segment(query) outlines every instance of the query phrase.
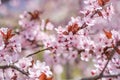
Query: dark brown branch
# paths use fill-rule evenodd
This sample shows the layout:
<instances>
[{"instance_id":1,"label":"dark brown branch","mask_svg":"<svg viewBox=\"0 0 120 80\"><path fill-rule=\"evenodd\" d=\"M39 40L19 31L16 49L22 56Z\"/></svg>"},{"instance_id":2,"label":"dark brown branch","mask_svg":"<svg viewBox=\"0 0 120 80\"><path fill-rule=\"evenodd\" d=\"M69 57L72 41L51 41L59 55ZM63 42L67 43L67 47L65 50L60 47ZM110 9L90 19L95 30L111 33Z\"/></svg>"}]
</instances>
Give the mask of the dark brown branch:
<instances>
[{"instance_id":1,"label":"dark brown branch","mask_svg":"<svg viewBox=\"0 0 120 80\"><path fill-rule=\"evenodd\" d=\"M103 74L110 60L109 58L108 60L100 74L100 75L104 75Z\"/></svg>"},{"instance_id":2,"label":"dark brown branch","mask_svg":"<svg viewBox=\"0 0 120 80\"><path fill-rule=\"evenodd\" d=\"M100 75L104 75L103 74L108 64L113 56L115 52L115 50L112 50L109 58L108 59L108 60L100 74Z\"/></svg>"},{"instance_id":3,"label":"dark brown branch","mask_svg":"<svg viewBox=\"0 0 120 80\"><path fill-rule=\"evenodd\" d=\"M2 65L1 64L0 69L6 69L10 68L14 69L27 76L28 76L28 73L23 70L22 70L16 66L14 65ZM30 54L25 57L29 57L39 53L40 52L50 49L52 47L48 47L48 48L40 50L31 54ZM17 63L19 61L14 62Z\"/></svg>"},{"instance_id":4,"label":"dark brown branch","mask_svg":"<svg viewBox=\"0 0 120 80\"><path fill-rule=\"evenodd\" d=\"M103 74L105 70L106 69L108 64L112 58L115 52L115 50L113 50L109 53L111 53L109 58L108 59L108 60L105 65L103 69L100 74L93 77L83 78L79 80L97 80L101 78L113 77L120 76L120 73L116 75L105 75Z\"/></svg>"},{"instance_id":5,"label":"dark brown branch","mask_svg":"<svg viewBox=\"0 0 120 80\"><path fill-rule=\"evenodd\" d=\"M102 76L98 75L93 77L83 78L79 80L96 80L101 78L105 78L116 77L120 76L120 72L119 74L107 75L100 75Z\"/></svg>"},{"instance_id":6,"label":"dark brown branch","mask_svg":"<svg viewBox=\"0 0 120 80\"><path fill-rule=\"evenodd\" d=\"M52 47L48 47L48 48L43 49L36 52L30 54L26 56L26 58L37 54L43 51L50 49ZM17 63L19 60L18 60L13 63L13 64Z\"/></svg>"},{"instance_id":7,"label":"dark brown branch","mask_svg":"<svg viewBox=\"0 0 120 80\"><path fill-rule=\"evenodd\" d=\"M112 77L116 77L120 76L120 72L119 74L109 75L103 75L104 78Z\"/></svg>"},{"instance_id":8,"label":"dark brown branch","mask_svg":"<svg viewBox=\"0 0 120 80\"><path fill-rule=\"evenodd\" d=\"M26 56L27 57L29 57L39 53L46 50L50 49L52 47L48 47L48 48L43 49L33 53Z\"/></svg>"},{"instance_id":9,"label":"dark brown branch","mask_svg":"<svg viewBox=\"0 0 120 80\"><path fill-rule=\"evenodd\" d=\"M14 65L2 65L1 67L0 65L0 69L6 69L10 68L14 69L27 76L28 76L28 73L22 70L16 66Z\"/></svg>"}]
</instances>

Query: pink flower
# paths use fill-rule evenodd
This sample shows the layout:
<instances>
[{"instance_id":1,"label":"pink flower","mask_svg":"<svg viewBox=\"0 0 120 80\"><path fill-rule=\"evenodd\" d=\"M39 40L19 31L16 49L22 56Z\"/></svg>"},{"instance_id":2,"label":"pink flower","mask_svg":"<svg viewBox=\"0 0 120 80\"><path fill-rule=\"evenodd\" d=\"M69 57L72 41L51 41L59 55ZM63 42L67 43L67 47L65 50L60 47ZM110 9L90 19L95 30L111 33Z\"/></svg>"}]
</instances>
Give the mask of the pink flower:
<instances>
[{"instance_id":1,"label":"pink flower","mask_svg":"<svg viewBox=\"0 0 120 80\"><path fill-rule=\"evenodd\" d=\"M92 56L89 52L85 51L86 52L82 52L81 55L81 60L85 61L89 61L89 60Z\"/></svg>"},{"instance_id":2,"label":"pink flower","mask_svg":"<svg viewBox=\"0 0 120 80\"><path fill-rule=\"evenodd\" d=\"M27 70L32 64L32 58L31 57L29 58L25 58L19 59L19 60L15 65L21 69L27 71ZM26 64L26 62L27 62L27 63Z\"/></svg>"},{"instance_id":3,"label":"pink flower","mask_svg":"<svg viewBox=\"0 0 120 80\"><path fill-rule=\"evenodd\" d=\"M40 61L37 61L36 64L33 65L33 67L28 69L29 75L30 78L34 78L35 79L39 78L42 73L45 73L47 77L48 77L52 76L52 72L50 70L49 66L45 66L47 65L43 62L42 64Z\"/></svg>"},{"instance_id":4,"label":"pink flower","mask_svg":"<svg viewBox=\"0 0 120 80\"><path fill-rule=\"evenodd\" d=\"M2 36L0 36L0 50L3 50L5 46Z\"/></svg>"}]
</instances>

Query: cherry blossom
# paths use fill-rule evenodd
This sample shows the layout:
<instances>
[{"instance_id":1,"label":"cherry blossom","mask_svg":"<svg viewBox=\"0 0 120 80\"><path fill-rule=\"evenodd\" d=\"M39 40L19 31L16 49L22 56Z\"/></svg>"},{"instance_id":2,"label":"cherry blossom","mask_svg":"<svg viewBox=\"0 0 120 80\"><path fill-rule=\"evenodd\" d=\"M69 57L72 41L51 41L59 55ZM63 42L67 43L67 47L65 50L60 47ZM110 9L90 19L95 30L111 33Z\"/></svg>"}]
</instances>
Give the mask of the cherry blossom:
<instances>
[{"instance_id":1,"label":"cherry blossom","mask_svg":"<svg viewBox=\"0 0 120 80\"><path fill-rule=\"evenodd\" d=\"M33 67L28 69L28 70L30 74L31 75L29 75L31 79L35 79L35 80L39 79L39 78L42 73L46 73L44 74L48 77L51 77L52 75L52 71L51 73L50 69L48 65L47 67L45 63L42 63L38 61L35 62L37 63L33 65Z\"/></svg>"},{"instance_id":2,"label":"cherry blossom","mask_svg":"<svg viewBox=\"0 0 120 80\"><path fill-rule=\"evenodd\" d=\"M100 20L105 20L109 22L115 12L113 5L110 0L84 0L84 4L86 5L80 12L82 16L73 17L72 16L70 21L65 25L56 27L49 19L41 19L42 12L38 10L30 11L26 11L22 14L20 15L20 19L18 22L19 26L20 26L18 30L14 31L13 29L7 28L0 28L0 71L1 75L0 76L0 80L52 80L54 79L53 74L58 74L56 75L62 74L64 66L68 68L69 69L65 69L68 74L70 65L78 64L82 61L88 63L90 62L94 64L93 70L90 70L92 75L92 77L83 79L80 80L95 80L99 79L104 80L119 80L120 78L119 76L120 72L120 39L119 34L120 34L119 30L114 30L104 29L101 31L94 34L95 30L90 27L95 26L97 27L96 24L101 24L97 21ZM37 54L42 54L44 58L44 60L42 63L40 60L36 60L32 57ZM57 72L57 68L59 69ZM69 75L73 73L71 71L71 73Z\"/></svg>"}]
</instances>

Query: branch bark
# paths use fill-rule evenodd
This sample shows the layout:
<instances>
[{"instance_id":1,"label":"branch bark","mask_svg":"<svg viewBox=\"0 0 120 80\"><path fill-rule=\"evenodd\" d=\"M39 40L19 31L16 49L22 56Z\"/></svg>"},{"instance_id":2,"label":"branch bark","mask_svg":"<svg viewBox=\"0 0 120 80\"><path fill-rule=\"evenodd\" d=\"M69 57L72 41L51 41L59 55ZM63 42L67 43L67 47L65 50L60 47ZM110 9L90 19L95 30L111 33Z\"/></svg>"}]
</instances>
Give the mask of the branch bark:
<instances>
[{"instance_id":1,"label":"branch bark","mask_svg":"<svg viewBox=\"0 0 120 80\"><path fill-rule=\"evenodd\" d=\"M79 80L97 80L101 78L107 78L112 77L116 77L120 76L120 72L119 74L107 75L100 75L102 76L98 75L93 77L83 78Z\"/></svg>"},{"instance_id":2,"label":"branch bark","mask_svg":"<svg viewBox=\"0 0 120 80\"><path fill-rule=\"evenodd\" d=\"M29 57L37 54L46 50L50 49L52 47L48 47L48 48L43 49L33 53L26 56L27 57Z\"/></svg>"},{"instance_id":3,"label":"branch bark","mask_svg":"<svg viewBox=\"0 0 120 80\"><path fill-rule=\"evenodd\" d=\"M109 58L108 59L108 60L105 65L103 69L100 74L92 77L85 78L79 79L82 80L97 80L103 78L113 77L117 77L120 76L120 72L119 74L109 75L104 75L104 72L107 67L107 66L115 53L115 50L112 50Z\"/></svg>"},{"instance_id":4,"label":"branch bark","mask_svg":"<svg viewBox=\"0 0 120 80\"><path fill-rule=\"evenodd\" d=\"M14 65L2 65L1 67L0 65L0 69L6 69L10 68L14 69L27 76L28 76L28 73L22 70L16 66Z\"/></svg>"}]
</instances>

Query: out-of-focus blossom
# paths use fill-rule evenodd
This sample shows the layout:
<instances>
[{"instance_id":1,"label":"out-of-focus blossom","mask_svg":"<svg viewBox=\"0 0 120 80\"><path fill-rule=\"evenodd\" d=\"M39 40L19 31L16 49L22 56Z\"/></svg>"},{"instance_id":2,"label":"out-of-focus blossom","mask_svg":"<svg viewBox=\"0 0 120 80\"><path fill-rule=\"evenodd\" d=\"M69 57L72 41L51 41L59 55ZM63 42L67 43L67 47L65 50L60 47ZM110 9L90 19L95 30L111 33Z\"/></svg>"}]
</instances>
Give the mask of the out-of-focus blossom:
<instances>
[{"instance_id":1,"label":"out-of-focus blossom","mask_svg":"<svg viewBox=\"0 0 120 80\"><path fill-rule=\"evenodd\" d=\"M35 79L39 79L40 76L43 72L47 77L51 77L52 75L52 71L51 73L50 69L48 65L47 67L45 63L42 63L38 61L37 60L36 64L34 64L32 68L29 68L29 72L30 76L29 74L30 78L37 80Z\"/></svg>"}]
</instances>

